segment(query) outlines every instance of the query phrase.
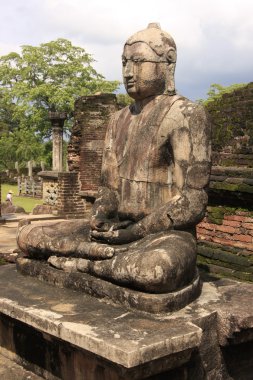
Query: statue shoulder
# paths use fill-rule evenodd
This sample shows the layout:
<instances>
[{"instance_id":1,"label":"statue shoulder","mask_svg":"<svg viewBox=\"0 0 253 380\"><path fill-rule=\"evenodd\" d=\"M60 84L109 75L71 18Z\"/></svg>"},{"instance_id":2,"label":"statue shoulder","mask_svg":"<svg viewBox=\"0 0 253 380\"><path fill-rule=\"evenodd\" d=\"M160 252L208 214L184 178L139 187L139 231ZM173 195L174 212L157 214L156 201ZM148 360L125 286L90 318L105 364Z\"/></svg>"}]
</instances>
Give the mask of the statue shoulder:
<instances>
[{"instance_id":1,"label":"statue shoulder","mask_svg":"<svg viewBox=\"0 0 253 380\"><path fill-rule=\"evenodd\" d=\"M194 102L186 98L182 97L178 97L173 103L167 113L165 117L166 120L178 125L178 126L185 125L186 122L190 123L194 122L194 124L210 124L209 117L204 107L200 103Z\"/></svg>"},{"instance_id":2,"label":"statue shoulder","mask_svg":"<svg viewBox=\"0 0 253 380\"><path fill-rule=\"evenodd\" d=\"M108 124L113 125L117 124L118 120L125 116L129 113L130 113L130 106L127 106L113 113L110 117L110 123Z\"/></svg>"}]
</instances>

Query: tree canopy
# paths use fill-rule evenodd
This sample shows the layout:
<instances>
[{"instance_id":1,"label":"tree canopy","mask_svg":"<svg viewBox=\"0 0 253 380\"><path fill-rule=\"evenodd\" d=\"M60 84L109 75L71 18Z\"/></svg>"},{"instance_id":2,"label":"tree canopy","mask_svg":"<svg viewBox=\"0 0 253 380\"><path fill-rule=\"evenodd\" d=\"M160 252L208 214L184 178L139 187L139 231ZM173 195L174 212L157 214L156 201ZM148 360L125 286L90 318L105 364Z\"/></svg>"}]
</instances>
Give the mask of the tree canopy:
<instances>
[{"instance_id":1,"label":"tree canopy","mask_svg":"<svg viewBox=\"0 0 253 380\"><path fill-rule=\"evenodd\" d=\"M108 81L91 66L95 59L82 48L73 46L71 42L65 39L60 38L56 40L36 46L24 45L20 54L13 52L0 57L0 128L6 130L6 124L9 124L9 130L17 126L22 127L31 127L42 136L48 136L50 132L50 124L48 120L48 111L64 111L71 117L73 112L74 102L78 96L93 94L97 92L114 92L120 83L116 81ZM9 116L1 110L8 108Z\"/></svg>"},{"instance_id":2,"label":"tree canopy","mask_svg":"<svg viewBox=\"0 0 253 380\"><path fill-rule=\"evenodd\" d=\"M21 53L13 52L0 57L0 170L13 168L15 161L23 162L29 160L40 160L49 161L48 152L48 142L44 139L49 137L51 133L51 124L48 118L48 111L55 111L66 112L68 116L64 126L71 126L75 100L80 96L94 94L98 92L114 92L119 86L119 81L108 81L92 67L94 60L83 48L75 46L68 40L60 38L56 40L36 46L25 45L21 47Z\"/></svg>"}]
</instances>

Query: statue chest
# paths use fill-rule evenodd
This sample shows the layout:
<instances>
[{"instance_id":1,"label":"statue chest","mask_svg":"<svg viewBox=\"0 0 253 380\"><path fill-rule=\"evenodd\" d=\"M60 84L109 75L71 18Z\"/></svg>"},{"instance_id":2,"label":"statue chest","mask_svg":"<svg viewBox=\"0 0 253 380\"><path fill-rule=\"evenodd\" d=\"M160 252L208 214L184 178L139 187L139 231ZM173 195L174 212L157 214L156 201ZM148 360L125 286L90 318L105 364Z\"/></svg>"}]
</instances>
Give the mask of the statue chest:
<instances>
[{"instance_id":1,"label":"statue chest","mask_svg":"<svg viewBox=\"0 0 253 380\"><path fill-rule=\"evenodd\" d=\"M135 181L159 183L164 184L172 184L172 172L173 168L172 155L169 142L169 136L162 135L160 131L160 124L150 121L150 115L139 115L136 117L132 117L128 125L122 125L117 130L115 142L116 150L116 157L118 168L119 177L126 179Z\"/></svg>"}]
</instances>

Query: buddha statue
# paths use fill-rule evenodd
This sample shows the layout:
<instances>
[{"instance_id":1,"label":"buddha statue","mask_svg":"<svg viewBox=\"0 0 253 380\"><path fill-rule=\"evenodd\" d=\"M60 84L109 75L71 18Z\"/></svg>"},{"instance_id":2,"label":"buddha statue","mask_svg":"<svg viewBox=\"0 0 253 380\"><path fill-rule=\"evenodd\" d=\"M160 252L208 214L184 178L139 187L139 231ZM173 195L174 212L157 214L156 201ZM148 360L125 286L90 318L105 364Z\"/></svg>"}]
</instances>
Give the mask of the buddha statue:
<instances>
[{"instance_id":1,"label":"buddha statue","mask_svg":"<svg viewBox=\"0 0 253 380\"><path fill-rule=\"evenodd\" d=\"M176 61L176 44L169 34L161 30L158 24L152 23L144 30L138 32L129 38L125 44L122 59L124 84L127 92L134 100L133 104L115 113L111 119L106 134L101 175L101 183L89 223L82 221L70 221L58 222L50 226L41 226L26 224L20 227L17 240L21 250L31 258L45 260L58 269L84 272L121 286L150 293L161 293L174 292L189 286L196 277L196 249L195 226L203 218L207 202L207 188L209 180L211 151L210 124L202 106L176 94L174 76Z\"/></svg>"}]
</instances>

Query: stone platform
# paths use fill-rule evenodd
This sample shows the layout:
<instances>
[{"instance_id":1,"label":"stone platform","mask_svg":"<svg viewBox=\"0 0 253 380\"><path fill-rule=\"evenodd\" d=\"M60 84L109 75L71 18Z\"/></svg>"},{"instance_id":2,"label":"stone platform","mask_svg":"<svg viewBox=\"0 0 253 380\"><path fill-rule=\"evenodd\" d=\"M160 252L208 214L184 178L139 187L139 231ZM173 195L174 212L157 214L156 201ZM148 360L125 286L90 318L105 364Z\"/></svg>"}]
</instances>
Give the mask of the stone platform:
<instances>
[{"instance_id":1,"label":"stone platform","mask_svg":"<svg viewBox=\"0 0 253 380\"><path fill-rule=\"evenodd\" d=\"M167 379L173 380L236 379L251 380L253 371L253 285L226 280L219 280L212 282L204 282L201 296L197 300L178 312L154 314L145 313L103 301L82 293L67 289L61 289L29 277L25 277L18 273L13 265L0 267L0 339L1 353L5 355L47 379L81 380Z\"/></svg>"}]
</instances>

